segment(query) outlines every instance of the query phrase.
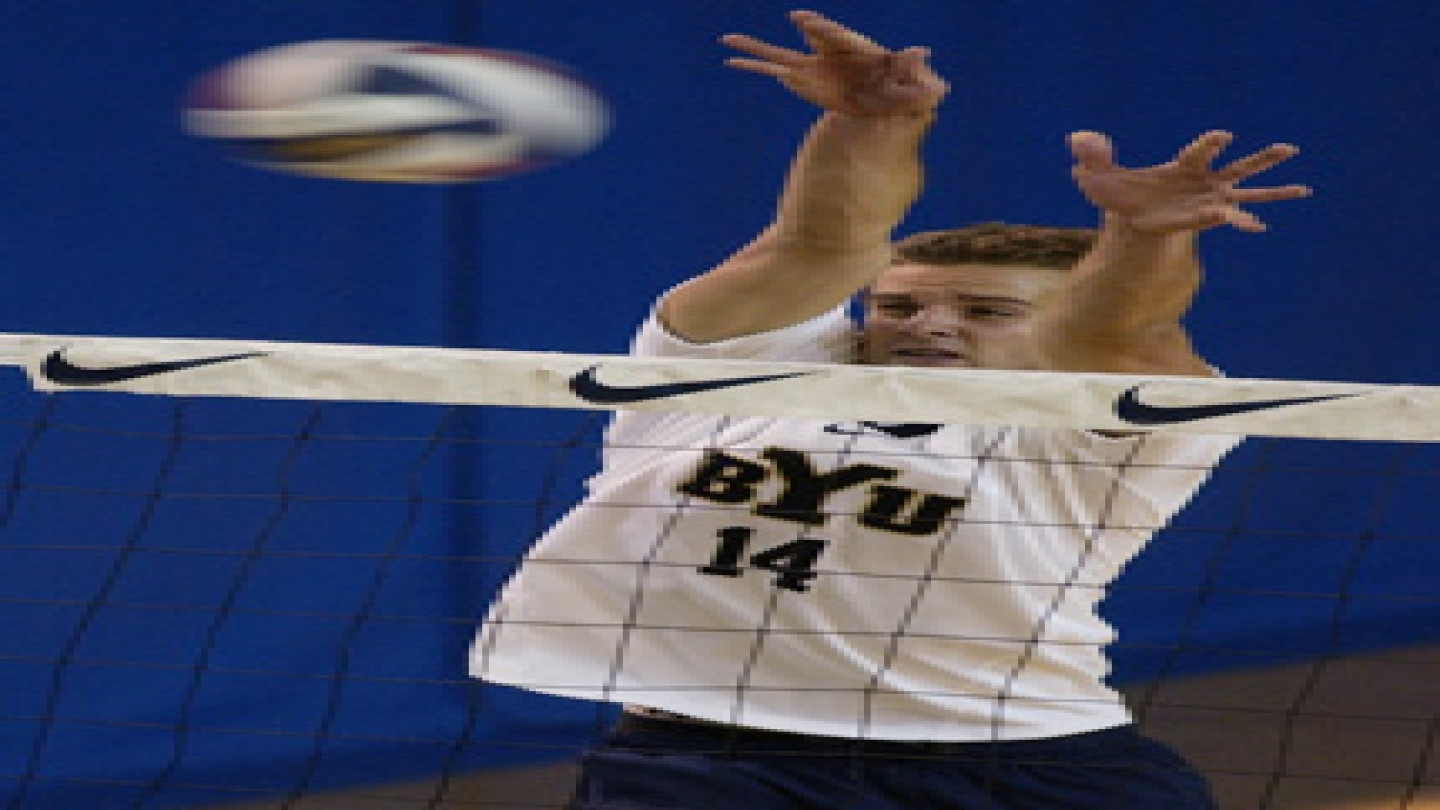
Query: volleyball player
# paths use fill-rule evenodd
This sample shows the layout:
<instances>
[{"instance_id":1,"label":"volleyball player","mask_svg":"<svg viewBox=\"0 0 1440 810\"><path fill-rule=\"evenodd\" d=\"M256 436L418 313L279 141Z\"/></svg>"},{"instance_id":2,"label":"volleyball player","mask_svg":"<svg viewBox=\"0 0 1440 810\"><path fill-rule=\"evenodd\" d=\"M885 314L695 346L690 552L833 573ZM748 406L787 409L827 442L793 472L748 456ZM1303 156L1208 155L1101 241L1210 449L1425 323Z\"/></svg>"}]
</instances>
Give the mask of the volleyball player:
<instances>
[{"instance_id":1,"label":"volleyball player","mask_svg":"<svg viewBox=\"0 0 1440 810\"><path fill-rule=\"evenodd\" d=\"M1171 750L1136 733L1119 696L1104 684L1111 630L1095 613L1105 586L1189 498L1237 438L1070 430L719 417L688 413L620 412L610 425L602 467L585 500L540 540L493 608L471 654L475 676L549 693L626 704L617 730L584 758L575 808L1082 810L1097 808L1204 808L1212 805L1204 780ZM1265 226L1239 205L1304 196L1302 186L1238 189L1237 183L1293 155L1293 147L1276 145L1218 169L1211 167L1230 135L1207 132L1164 165L1132 170L1116 165L1107 138L1093 132L1071 135L1075 180L1103 218L1100 231L992 225L890 241L921 187L920 143L947 88L919 47L893 52L817 13L792 14L809 50L790 50L734 34L723 41L746 54L731 65L774 78L824 111L794 161L774 224L721 265L665 294L633 343L646 356L869 363L932 367L1110 371L1165 375L1211 375L1179 324L1200 281L1195 234L1220 224L1256 232ZM863 291L867 314L858 332L846 316L847 301Z\"/></svg>"}]
</instances>

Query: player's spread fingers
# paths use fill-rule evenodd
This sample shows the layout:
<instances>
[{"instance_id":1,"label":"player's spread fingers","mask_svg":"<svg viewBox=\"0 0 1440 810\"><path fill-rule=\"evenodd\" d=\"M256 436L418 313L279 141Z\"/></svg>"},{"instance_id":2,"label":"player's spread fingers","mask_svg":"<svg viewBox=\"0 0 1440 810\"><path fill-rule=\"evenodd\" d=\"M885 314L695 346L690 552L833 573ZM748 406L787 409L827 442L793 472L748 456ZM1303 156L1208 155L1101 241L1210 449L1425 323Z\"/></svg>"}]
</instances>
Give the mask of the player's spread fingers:
<instances>
[{"instance_id":1,"label":"player's spread fingers","mask_svg":"<svg viewBox=\"0 0 1440 810\"><path fill-rule=\"evenodd\" d=\"M800 30L809 45L817 52L827 50L871 51L879 52L885 50L871 39L841 24L814 12L806 11L793 12L791 18Z\"/></svg>"},{"instance_id":2,"label":"player's spread fingers","mask_svg":"<svg viewBox=\"0 0 1440 810\"><path fill-rule=\"evenodd\" d=\"M741 70L776 78L784 78L792 73L792 68L768 61L738 57L726 59L725 64L730 67Z\"/></svg>"},{"instance_id":3,"label":"player's spread fingers","mask_svg":"<svg viewBox=\"0 0 1440 810\"><path fill-rule=\"evenodd\" d=\"M1226 195L1229 200L1237 204L1260 203L1296 199L1310 196L1313 192L1308 186L1300 185L1283 185L1285 186L1239 189L1231 189Z\"/></svg>"},{"instance_id":4,"label":"player's spread fingers","mask_svg":"<svg viewBox=\"0 0 1440 810\"><path fill-rule=\"evenodd\" d=\"M1205 171L1216 157L1233 139L1233 135L1226 131L1212 130L1197 137L1177 154L1176 161L1180 166L1193 171Z\"/></svg>"},{"instance_id":5,"label":"player's spread fingers","mask_svg":"<svg viewBox=\"0 0 1440 810\"><path fill-rule=\"evenodd\" d=\"M1264 149L1226 165L1215 173L1222 180L1238 180L1264 171L1295 156L1299 151L1298 147L1290 144L1274 144Z\"/></svg>"},{"instance_id":6,"label":"player's spread fingers","mask_svg":"<svg viewBox=\"0 0 1440 810\"><path fill-rule=\"evenodd\" d=\"M720 42L727 46L765 60L779 64L792 66L800 63L809 57L805 54L794 50L770 44L744 34L729 34L721 37Z\"/></svg>"},{"instance_id":7,"label":"player's spread fingers","mask_svg":"<svg viewBox=\"0 0 1440 810\"><path fill-rule=\"evenodd\" d=\"M897 62L909 68L918 68L924 65L928 60L931 54L931 49L923 46L913 46L904 49L895 54L895 58Z\"/></svg>"},{"instance_id":8,"label":"player's spread fingers","mask_svg":"<svg viewBox=\"0 0 1440 810\"><path fill-rule=\"evenodd\" d=\"M1186 225L1195 228L1208 228L1224 224L1230 220L1230 212L1233 207L1221 205L1208 205L1196 211Z\"/></svg>"},{"instance_id":9,"label":"player's spread fingers","mask_svg":"<svg viewBox=\"0 0 1440 810\"><path fill-rule=\"evenodd\" d=\"M915 85L921 88L937 90L941 92L948 92L948 83L933 70L928 62L931 52L929 48L921 46L914 46L896 53L893 64L895 74L900 81Z\"/></svg>"},{"instance_id":10,"label":"player's spread fingers","mask_svg":"<svg viewBox=\"0 0 1440 810\"><path fill-rule=\"evenodd\" d=\"M1077 168L1092 171L1102 171L1111 169L1115 167L1113 145L1109 138L1102 133L1090 131L1078 131L1070 134L1066 140L1077 163Z\"/></svg>"},{"instance_id":11,"label":"player's spread fingers","mask_svg":"<svg viewBox=\"0 0 1440 810\"><path fill-rule=\"evenodd\" d=\"M1239 230L1247 232L1264 232L1268 227L1257 217L1249 212L1232 206L1227 212L1225 219L1232 226Z\"/></svg>"}]
</instances>

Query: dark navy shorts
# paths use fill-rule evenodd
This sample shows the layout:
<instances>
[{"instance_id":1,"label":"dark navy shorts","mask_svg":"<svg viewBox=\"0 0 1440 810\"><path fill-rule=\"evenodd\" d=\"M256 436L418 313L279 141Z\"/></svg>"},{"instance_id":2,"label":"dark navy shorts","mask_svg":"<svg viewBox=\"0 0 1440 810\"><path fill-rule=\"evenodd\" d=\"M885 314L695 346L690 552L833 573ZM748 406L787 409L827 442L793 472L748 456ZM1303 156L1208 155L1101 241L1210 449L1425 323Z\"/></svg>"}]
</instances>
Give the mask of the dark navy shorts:
<instances>
[{"instance_id":1,"label":"dark navy shorts","mask_svg":"<svg viewBox=\"0 0 1440 810\"><path fill-rule=\"evenodd\" d=\"M987 743L916 743L851 740L717 726L625 714L614 732L584 757L571 810L1215 810L1205 779L1169 747L1140 735L1130 726L1049 739Z\"/></svg>"}]
</instances>

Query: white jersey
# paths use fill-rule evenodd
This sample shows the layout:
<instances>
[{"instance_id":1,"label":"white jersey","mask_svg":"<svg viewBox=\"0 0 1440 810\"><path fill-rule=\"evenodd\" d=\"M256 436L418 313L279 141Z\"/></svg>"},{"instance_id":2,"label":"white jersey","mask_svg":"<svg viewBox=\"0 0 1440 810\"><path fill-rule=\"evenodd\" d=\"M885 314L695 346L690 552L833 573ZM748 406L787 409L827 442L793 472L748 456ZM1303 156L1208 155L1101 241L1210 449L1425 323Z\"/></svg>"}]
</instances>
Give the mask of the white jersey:
<instances>
[{"instance_id":1,"label":"white jersey","mask_svg":"<svg viewBox=\"0 0 1440 810\"><path fill-rule=\"evenodd\" d=\"M1156 434L1112 439L1077 430L812 421L651 412L619 412L607 431L602 471L588 483L588 496L539 541L500 595L471 651L471 672L475 677L557 695L641 705L708 720L818 735L891 740L969 741L1041 738L1112 727L1130 720L1118 695L1104 684L1112 629L1096 615L1107 584L1192 495L1239 437ZM704 345L689 344L667 333L652 315L635 340L636 355L848 363L854 343L853 324L838 310L790 328Z\"/></svg>"}]
</instances>

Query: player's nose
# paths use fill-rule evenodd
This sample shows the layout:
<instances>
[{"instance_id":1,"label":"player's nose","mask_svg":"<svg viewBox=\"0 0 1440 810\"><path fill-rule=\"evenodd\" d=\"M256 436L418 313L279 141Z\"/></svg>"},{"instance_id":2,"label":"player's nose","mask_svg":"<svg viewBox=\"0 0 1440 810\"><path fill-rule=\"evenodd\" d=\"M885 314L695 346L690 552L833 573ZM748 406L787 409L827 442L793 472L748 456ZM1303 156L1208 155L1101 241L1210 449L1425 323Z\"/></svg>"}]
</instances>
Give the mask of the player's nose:
<instances>
[{"instance_id":1,"label":"player's nose","mask_svg":"<svg viewBox=\"0 0 1440 810\"><path fill-rule=\"evenodd\" d=\"M912 318L909 325L914 332L937 336L952 336L961 331L963 322L958 313L948 307L926 307L917 312Z\"/></svg>"}]
</instances>

